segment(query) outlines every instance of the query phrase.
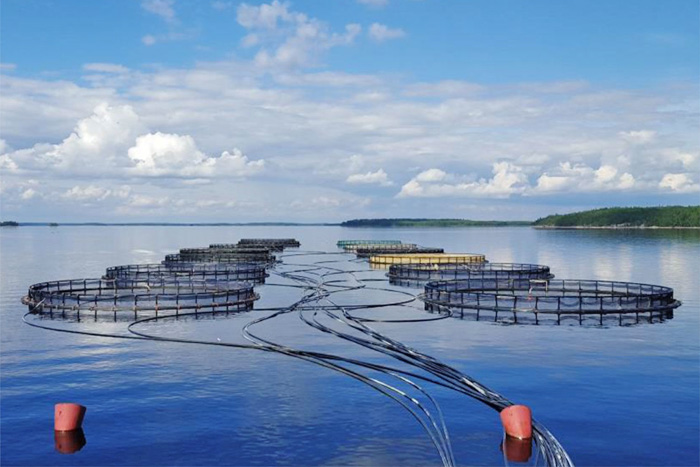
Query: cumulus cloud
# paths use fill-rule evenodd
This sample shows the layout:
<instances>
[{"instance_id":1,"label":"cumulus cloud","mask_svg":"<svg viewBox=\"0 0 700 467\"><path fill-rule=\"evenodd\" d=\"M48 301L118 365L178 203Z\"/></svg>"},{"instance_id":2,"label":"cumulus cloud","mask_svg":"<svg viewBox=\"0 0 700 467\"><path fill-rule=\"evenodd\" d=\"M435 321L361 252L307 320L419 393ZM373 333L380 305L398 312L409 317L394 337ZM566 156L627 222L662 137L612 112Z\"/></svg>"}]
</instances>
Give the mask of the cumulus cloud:
<instances>
[{"instance_id":1,"label":"cumulus cloud","mask_svg":"<svg viewBox=\"0 0 700 467\"><path fill-rule=\"evenodd\" d=\"M377 184L383 186L390 186L394 183L390 181L387 174L384 170L380 168L376 171L372 172L353 174L349 176L346 180L347 183L352 184Z\"/></svg>"},{"instance_id":2,"label":"cumulus cloud","mask_svg":"<svg viewBox=\"0 0 700 467\"><path fill-rule=\"evenodd\" d=\"M572 164L568 162L564 162L540 175L535 186L530 192L534 194L565 192L572 192L623 191L635 188L637 183L633 175L627 172L621 172L616 167L609 165L602 165L596 169L584 164Z\"/></svg>"},{"instance_id":3,"label":"cumulus cloud","mask_svg":"<svg viewBox=\"0 0 700 467\"><path fill-rule=\"evenodd\" d=\"M336 46L351 44L361 31L361 26L357 24L346 24L344 33L331 32L327 24L315 18L311 18L304 14L292 11L288 4L274 0L270 3L257 6L242 3L237 10L237 22L250 32L241 40L244 47L261 46L255 57L255 64L264 67L272 67L279 66L284 68L314 66L322 53Z\"/></svg>"},{"instance_id":4,"label":"cumulus cloud","mask_svg":"<svg viewBox=\"0 0 700 467\"><path fill-rule=\"evenodd\" d=\"M368 33L369 37L373 40L377 42L382 42L393 39L401 38L406 35L402 29L398 28L391 28L383 24L377 23L373 23L369 28Z\"/></svg>"},{"instance_id":5,"label":"cumulus cloud","mask_svg":"<svg viewBox=\"0 0 700 467\"><path fill-rule=\"evenodd\" d=\"M158 133L139 136L136 140L136 144L128 150L128 156L134 164L131 170L134 174L146 176L159 176L166 175L190 177L200 177L230 176L241 177L257 174L263 169L265 164L263 160L251 161L236 148L230 154L227 150L218 157L207 157L198 149L192 137L188 135L166 134Z\"/></svg>"},{"instance_id":6,"label":"cumulus cloud","mask_svg":"<svg viewBox=\"0 0 700 467\"><path fill-rule=\"evenodd\" d=\"M475 181L462 181L462 177L447 173L439 169L429 169L419 174L403 186L397 197L401 198L418 197L477 197L504 198L519 193L523 193L527 187L528 180L522 169L506 161L493 164L493 177L489 179L482 178Z\"/></svg>"},{"instance_id":7,"label":"cumulus cloud","mask_svg":"<svg viewBox=\"0 0 700 467\"><path fill-rule=\"evenodd\" d=\"M681 193L692 193L700 191L700 184L693 181L691 174L681 173L677 173L673 174L669 173L664 175L659 184L659 188L672 192Z\"/></svg>"},{"instance_id":8,"label":"cumulus cloud","mask_svg":"<svg viewBox=\"0 0 700 467\"><path fill-rule=\"evenodd\" d=\"M89 175L100 177L152 176L170 176L188 178L225 177L245 177L259 173L265 166L265 160L250 161L239 149L224 152L218 157L205 156L191 136L158 132L146 134L147 128L131 106L112 106L101 104L95 108L93 115L79 121L73 132L59 144L37 144L32 148L6 153L1 156L0 163L4 169L15 172L21 170L41 170L53 172ZM85 192L77 189L67 195L74 198ZM88 194L94 195L96 191L93 186Z\"/></svg>"}]
</instances>

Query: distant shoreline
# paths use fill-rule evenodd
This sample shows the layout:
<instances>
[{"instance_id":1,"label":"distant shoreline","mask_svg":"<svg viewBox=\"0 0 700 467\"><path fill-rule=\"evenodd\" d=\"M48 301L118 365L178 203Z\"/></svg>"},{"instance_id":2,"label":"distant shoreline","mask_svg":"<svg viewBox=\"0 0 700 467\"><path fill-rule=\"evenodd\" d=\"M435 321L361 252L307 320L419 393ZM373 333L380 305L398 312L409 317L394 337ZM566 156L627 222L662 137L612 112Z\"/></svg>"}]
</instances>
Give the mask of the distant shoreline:
<instances>
[{"instance_id":1,"label":"distant shoreline","mask_svg":"<svg viewBox=\"0 0 700 467\"><path fill-rule=\"evenodd\" d=\"M690 226L531 226L535 229L540 230L700 230L700 227Z\"/></svg>"}]
</instances>

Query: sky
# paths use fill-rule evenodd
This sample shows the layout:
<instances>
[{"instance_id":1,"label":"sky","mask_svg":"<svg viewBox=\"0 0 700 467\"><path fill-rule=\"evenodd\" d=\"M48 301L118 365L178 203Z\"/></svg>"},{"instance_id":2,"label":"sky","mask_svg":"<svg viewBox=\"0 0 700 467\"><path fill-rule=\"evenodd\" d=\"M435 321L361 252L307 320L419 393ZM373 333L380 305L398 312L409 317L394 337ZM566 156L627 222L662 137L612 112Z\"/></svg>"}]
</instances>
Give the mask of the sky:
<instances>
[{"instance_id":1,"label":"sky","mask_svg":"<svg viewBox=\"0 0 700 467\"><path fill-rule=\"evenodd\" d=\"M610 206L700 205L700 3L695 0L594 0L561 2L557 0L351 0L244 2L220 0L2 0L0 7L0 216L1 220L60 222L247 222L266 221L335 222L353 218L408 217L531 220L550 214Z\"/></svg>"}]
</instances>

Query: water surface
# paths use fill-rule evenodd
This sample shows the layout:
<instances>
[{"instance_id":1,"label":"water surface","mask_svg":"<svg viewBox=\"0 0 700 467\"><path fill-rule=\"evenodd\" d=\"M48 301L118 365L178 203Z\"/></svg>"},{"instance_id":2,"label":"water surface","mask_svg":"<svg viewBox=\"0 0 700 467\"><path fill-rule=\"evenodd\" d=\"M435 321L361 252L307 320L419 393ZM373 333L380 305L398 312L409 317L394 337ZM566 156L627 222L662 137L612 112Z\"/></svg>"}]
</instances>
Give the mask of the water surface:
<instances>
[{"instance_id":1,"label":"water surface","mask_svg":"<svg viewBox=\"0 0 700 467\"><path fill-rule=\"evenodd\" d=\"M59 227L0 228L0 322L1 326L0 451L2 465L160 465L439 464L439 458L421 427L398 405L356 381L308 363L282 356L253 351L169 343L129 341L43 331L23 324L20 298L31 283L50 280L101 276L107 266L158 261L181 248L234 242L243 237L296 237L304 250L336 251L335 241L350 238L398 239L455 252L484 253L490 261L548 264L557 278L633 281L671 286L684 304L670 321L652 325L591 327L569 326L509 326L455 319L416 324L375 324L377 330L448 363L514 401L530 405L536 417L555 434L578 465L698 465L700 429L700 283L700 234L695 231L540 231L527 228L409 229L349 229L334 227ZM500 422L496 412L476 401L436 387L430 391L441 402L458 464L502 465ZM372 353L309 328L292 314L257 328L266 337L290 346L327 351L364 359L379 359ZM239 342L241 328L251 317L244 315L209 319L150 324L147 331L164 336ZM54 403L74 400L89 407L84 426L87 445L71 457L55 452L52 425ZM272 277L267 285L257 288L262 297L256 308L280 306L298 299L298 291L273 286L282 279ZM77 328L108 333L123 333L124 323L80 323ZM383 299L379 292L365 291L337 297L354 303ZM384 278L383 274L358 263L362 278Z\"/></svg>"}]
</instances>

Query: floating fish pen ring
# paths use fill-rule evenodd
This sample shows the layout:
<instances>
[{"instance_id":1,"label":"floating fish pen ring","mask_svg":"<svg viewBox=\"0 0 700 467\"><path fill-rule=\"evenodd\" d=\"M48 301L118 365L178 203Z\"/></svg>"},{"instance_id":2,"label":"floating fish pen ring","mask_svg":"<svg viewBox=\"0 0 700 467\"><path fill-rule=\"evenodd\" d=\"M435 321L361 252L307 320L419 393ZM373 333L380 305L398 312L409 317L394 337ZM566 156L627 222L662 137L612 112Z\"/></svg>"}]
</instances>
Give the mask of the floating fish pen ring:
<instances>
[{"instance_id":1,"label":"floating fish pen ring","mask_svg":"<svg viewBox=\"0 0 700 467\"><path fill-rule=\"evenodd\" d=\"M264 246L267 245L279 245L285 248L290 247L294 247L296 248L301 246L300 242L293 238L244 238L239 240L238 245L249 245L247 244Z\"/></svg>"},{"instance_id":2,"label":"floating fish pen ring","mask_svg":"<svg viewBox=\"0 0 700 467\"><path fill-rule=\"evenodd\" d=\"M452 263L442 264L392 264L387 275L391 281L410 281L423 282L448 280L453 281L467 279L550 279L554 277L548 266L543 265L516 263L485 263L478 263L456 264Z\"/></svg>"},{"instance_id":3,"label":"floating fish pen ring","mask_svg":"<svg viewBox=\"0 0 700 467\"><path fill-rule=\"evenodd\" d=\"M145 280L156 278L173 276L178 277L187 277L197 280L203 280L212 279L222 281L234 281L250 282L257 284L263 284L269 275L264 266L258 264L242 263L227 264L223 263L215 263L211 264L205 263L180 263L169 266L161 264L137 264L116 266L107 268L104 279L122 279Z\"/></svg>"},{"instance_id":4,"label":"floating fish pen ring","mask_svg":"<svg viewBox=\"0 0 700 467\"><path fill-rule=\"evenodd\" d=\"M94 312L96 317L98 312L112 312L116 320L118 312L130 312L135 315L140 311L158 316L158 312L172 312L175 317L182 311L190 310L199 311L249 311L260 296L254 292L253 284L239 282L199 281L180 278L171 278L167 280L152 280L147 282L124 279L117 280L85 279L54 281L35 284L29 287L28 294L22 298L22 303L28 306L33 313L74 312L79 316L81 311Z\"/></svg>"},{"instance_id":5,"label":"floating fish pen ring","mask_svg":"<svg viewBox=\"0 0 700 467\"><path fill-rule=\"evenodd\" d=\"M369 260L370 264L376 266L389 266L393 264L447 264L445 263L458 264L481 263L486 261L484 254L456 254L444 253L426 254L416 253L418 254L409 253L407 254L384 254L371 256Z\"/></svg>"},{"instance_id":6,"label":"floating fish pen ring","mask_svg":"<svg viewBox=\"0 0 700 467\"><path fill-rule=\"evenodd\" d=\"M247 247L231 246L233 247L219 248L183 248L179 250L179 253L186 256L191 255L236 255L240 254L261 255L266 255L270 253L270 248L264 247Z\"/></svg>"},{"instance_id":7,"label":"floating fish pen ring","mask_svg":"<svg viewBox=\"0 0 700 467\"><path fill-rule=\"evenodd\" d=\"M347 249L347 247L357 246L362 245L386 245L399 244L403 243L399 240L339 240L336 245L340 248Z\"/></svg>"},{"instance_id":8,"label":"floating fish pen ring","mask_svg":"<svg viewBox=\"0 0 700 467\"><path fill-rule=\"evenodd\" d=\"M249 253L210 254L209 253L193 254L174 254L166 255L163 264L168 265L179 263L271 263L275 262L276 258L268 252L267 254Z\"/></svg>"},{"instance_id":9,"label":"floating fish pen ring","mask_svg":"<svg viewBox=\"0 0 700 467\"><path fill-rule=\"evenodd\" d=\"M271 243L269 244L256 244L252 243L246 244L228 244L220 243L218 244L210 244L208 249L217 251L226 250L232 250L247 251L257 249L266 249L266 250L279 252L284 250L284 245Z\"/></svg>"},{"instance_id":10,"label":"floating fish pen ring","mask_svg":"<svg viewBox=\"0 0 700 467\"><path fill-rule=\"evenodd\" d=\"M495 320L498 320L498 312L511 312L514 322L518 322L519 317L534 317L534 323L538 325L543 316L550 318L555 314L559 325L562 317L576 317L581 323L584 317L599 316L601 324L605 315L618 315L621 323L623 315L649 313L650 319L654 317L662 318L672 316L672 310L681 305L680 301L674 299L672 288L655 285L625 282L588 280L470 279L457 281L437 281L426 284L424 294L418 297L429 306L444 307L450 309L463 309L488 310L496 312Z\"/></svg>"},{"instance_id":11,"label":"floating fish pen ring","mask_svg":"<svg viewBox=\"0 0 700 467\"><path fill-rule=\"evenodd\" d=\"M400 245L374 246L366 247L359 247L354 251L358 258L369 258L370 256L382 254L392 254L421 253L425 254L444 253L444 249L440 248L422 247L410 244L402 244Z\"/></svg>"}]
</instances>

